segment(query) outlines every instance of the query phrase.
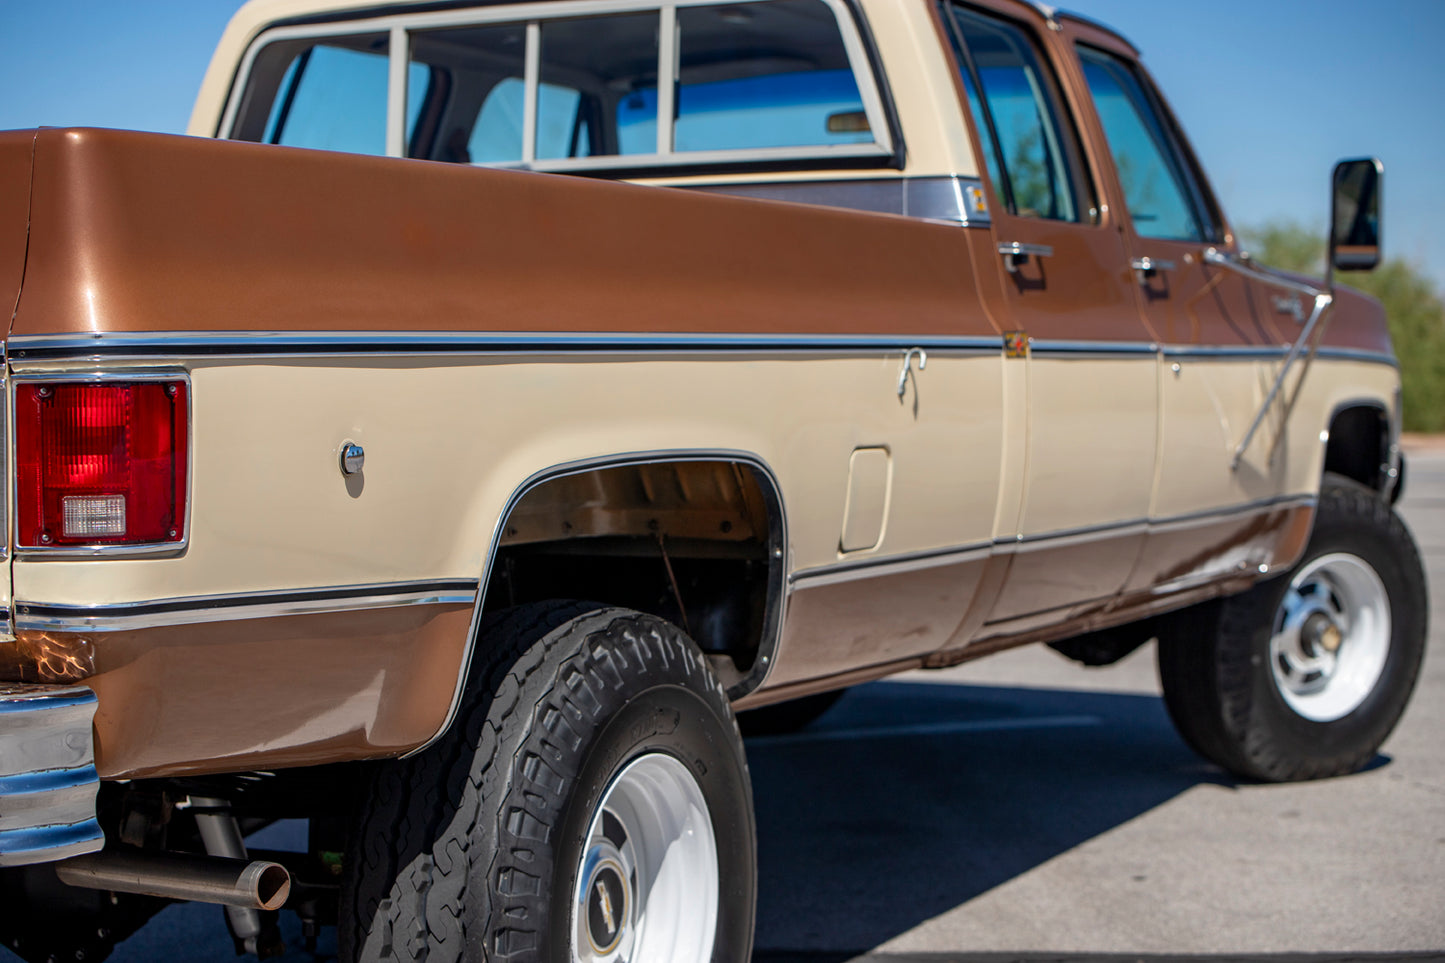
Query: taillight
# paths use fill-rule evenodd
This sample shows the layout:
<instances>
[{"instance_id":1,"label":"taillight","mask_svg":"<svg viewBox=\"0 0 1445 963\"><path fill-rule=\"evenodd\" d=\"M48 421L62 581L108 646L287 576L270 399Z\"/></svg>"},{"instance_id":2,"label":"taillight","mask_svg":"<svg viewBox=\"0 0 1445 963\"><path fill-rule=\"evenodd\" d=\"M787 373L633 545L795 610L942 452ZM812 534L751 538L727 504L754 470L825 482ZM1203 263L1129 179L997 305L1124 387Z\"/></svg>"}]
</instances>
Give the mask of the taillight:
<instances>
[{"instance_id":1,"label":"taillight","mask_svg":"<svg viewBox=\"0 0 1445 963\"><path fill-rule=\"evenodd\" d=\"M170 381L21 383L16 386L15 423L17 466L17 544L29 548L179 543L184 539L188 428L187 384L179 379Z\"/></svg>"}]
</instances>

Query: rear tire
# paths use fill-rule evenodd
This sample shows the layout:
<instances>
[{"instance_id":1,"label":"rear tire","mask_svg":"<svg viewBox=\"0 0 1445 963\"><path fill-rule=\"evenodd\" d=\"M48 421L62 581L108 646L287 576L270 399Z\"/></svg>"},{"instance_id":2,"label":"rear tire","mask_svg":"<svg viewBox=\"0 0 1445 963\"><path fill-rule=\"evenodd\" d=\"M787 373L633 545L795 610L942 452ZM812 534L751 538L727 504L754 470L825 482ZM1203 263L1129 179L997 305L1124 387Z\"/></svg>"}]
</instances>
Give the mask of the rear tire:
<instances>
[{"instance_id":1,"label":"rear tire","mask_svg":"<svg viewBox=\"0 0 1445 963\"><path fill-rule=\"evenodd\" d=\"M625 957L635 963L745 963L751 952L756 876L751 792L741 742L726 696L694 644L678 628L651 615L581 603L546 603L503 612L485 623L466 700L449 732L417 757L377 765L345 862L338 936L341 960L492 960L588 963Z\"/></svg>"},{"instance_id":2,"label":"rear tire","mask_svg":"<svg viewBox=\"0 0 1445 963\"><path fill-rule=\"evenodd\" d=\"M1166 706L1180 734L1199 754L1241 777L1266 781L1304 780L1355 772L1370 762L1399 719L1417 680L1425 645L1428 603L1425 575L1414 541L1397 516L1376 492L1342 476L1325 475L1312 536L1300 561L1286 573L1245 593L1194 609L1173 619L1173 631L1161 634L1158 648L1159 670Z\"/></svg>"}]
</instances>

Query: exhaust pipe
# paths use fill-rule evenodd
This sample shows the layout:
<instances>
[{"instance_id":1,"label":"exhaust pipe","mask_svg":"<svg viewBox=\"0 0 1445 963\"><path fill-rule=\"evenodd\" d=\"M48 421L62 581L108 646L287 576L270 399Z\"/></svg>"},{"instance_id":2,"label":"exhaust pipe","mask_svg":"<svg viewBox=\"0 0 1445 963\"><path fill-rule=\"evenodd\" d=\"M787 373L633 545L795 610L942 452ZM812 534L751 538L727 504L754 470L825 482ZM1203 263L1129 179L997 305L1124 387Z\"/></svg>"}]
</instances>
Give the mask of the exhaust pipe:
<instances>
[{"instance_id":1,"label":"exhaust pipe","mask_svg":"<svg viewBox=\"0 0 1445 963\"><path fill-rule=\"evenodd\" d=\"M149 854L137 852L102 851L57 862L54 866L61 881L73 887L130 893L256 909L273 910L281 907L289 895L291 884L289 872L279 863L182 854Z\"/></svg>"}]
</instances>

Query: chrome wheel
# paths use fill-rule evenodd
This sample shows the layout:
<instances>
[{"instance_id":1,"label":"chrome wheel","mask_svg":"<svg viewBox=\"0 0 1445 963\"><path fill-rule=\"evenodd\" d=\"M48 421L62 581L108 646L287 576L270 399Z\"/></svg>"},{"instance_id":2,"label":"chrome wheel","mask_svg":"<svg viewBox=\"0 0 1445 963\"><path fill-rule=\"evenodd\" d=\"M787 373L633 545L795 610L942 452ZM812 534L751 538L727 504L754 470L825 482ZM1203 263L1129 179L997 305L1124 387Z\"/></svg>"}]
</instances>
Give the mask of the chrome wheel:
<instances>
[{"instance_id":1,"label":"chrome wheel","mask_svg":"<svg viewBox=\"0 0 1445 963\"><path fill-rule=\"evenodd\" d=\"M651 752L636 758L614 777L604 794L588 829L572 903L572 960L576 963L706 963L711 959L718 916L719 881L717 848L706 799L690 770L670 754Z\"/></svg>"},{"instance_id":2,"label":"chrome wheel","mask_svg":"<svg viewBox=\"0 0 1445 963\"><path fill-rule=\"evenodd\" d=\"M1391 624L1389 597L1381 579L1372 566L1353 554L1337 553L1318 557L1295 574L1279 606L1270 643L1270 658L1274 681L1285 702L1298 714L1317 723L1340 719L1359 707L1374 689L1384 669L1390 648Z\"/></svg>"}]
</instances>

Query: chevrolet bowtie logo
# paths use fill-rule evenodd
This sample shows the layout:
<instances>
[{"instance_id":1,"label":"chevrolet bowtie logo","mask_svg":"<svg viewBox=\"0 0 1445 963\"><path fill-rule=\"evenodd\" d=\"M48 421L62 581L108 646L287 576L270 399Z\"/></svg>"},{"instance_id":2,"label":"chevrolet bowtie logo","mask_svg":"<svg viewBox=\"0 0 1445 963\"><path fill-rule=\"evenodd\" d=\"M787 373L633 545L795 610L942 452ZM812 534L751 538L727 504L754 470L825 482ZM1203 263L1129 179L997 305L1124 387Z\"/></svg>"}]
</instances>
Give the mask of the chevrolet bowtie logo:
<instances>
[{"instance_id":1,"label":"chevrolet bowtie logo","mask_svg":"<svg viewBox=\"0 0 1445 963\"><path fill-rule=\"evenodd\" d=\"M595 884L599 898L600 906L608 932L609 937L615 935L617 928L610 894L603 881L599 879Z\"/></svg>"}]
</instances>

